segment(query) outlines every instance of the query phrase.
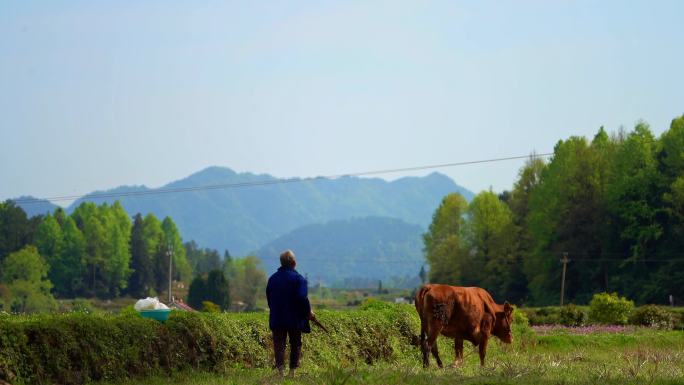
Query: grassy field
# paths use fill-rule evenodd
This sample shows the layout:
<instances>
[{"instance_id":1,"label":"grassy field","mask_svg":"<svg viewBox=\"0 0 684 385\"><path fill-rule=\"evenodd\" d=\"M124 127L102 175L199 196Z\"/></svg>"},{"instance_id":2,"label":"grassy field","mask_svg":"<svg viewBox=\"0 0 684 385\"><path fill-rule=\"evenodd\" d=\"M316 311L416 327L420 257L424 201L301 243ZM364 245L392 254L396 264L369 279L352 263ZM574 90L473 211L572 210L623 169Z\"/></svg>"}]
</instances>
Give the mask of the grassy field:
<instances>
[{"instance_id":1,"label":"grassy field","mask_svg":"<svg viewBox=\"0 0 684 385\"><path fill-rule=\"evenodd\" d=\"M419 348L415 347L391 363L344 367L323 367L307 364L307 356L303 356L303 366L294 380L276 378L272 370L261 368L227 368L216 373L198 372L179 372L172 375L117 383L136 385L176 384L180 385L211 384L426 384L432 385L457 383L474 384L583 384L587 383L616 384L684 384L684 331L661 331L649 329L634 329L617 333L601 332L578 335L569 330L555 330L548 334L520 339L512 346L504 345L498 342L490 345L486 366L481 369L475 350L467 346L464 364L457 368L438 369L432 359L430 368L426 370L421 367ZM451 340L440 338L440 352L444 363L450 363L453 359L453 350Z\"/></svg>"}]
</instances>

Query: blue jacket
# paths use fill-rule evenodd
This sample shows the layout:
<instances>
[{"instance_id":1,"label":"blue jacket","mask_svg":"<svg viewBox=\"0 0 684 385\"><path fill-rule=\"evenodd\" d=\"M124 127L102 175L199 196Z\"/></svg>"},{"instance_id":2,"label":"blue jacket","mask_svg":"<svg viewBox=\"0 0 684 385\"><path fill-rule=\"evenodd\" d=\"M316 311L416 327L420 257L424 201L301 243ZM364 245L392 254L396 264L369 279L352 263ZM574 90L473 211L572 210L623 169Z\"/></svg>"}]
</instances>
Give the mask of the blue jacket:
<instances>
[{"instance_id":1,"label":"blue jacket","mask_svg":"<svg viewBox=\"0 0 684 385\"><path fill-rule=\"evenodd\" d=\"M286 267L281 267L269 278L266 290L268 305L270 309L269 320L269 326L271 330L298 330L305 333L310 333L310 327L308 318L311 308L308 298L308 289L307 281L295 269Z\"/></svg>"}]
</instances>

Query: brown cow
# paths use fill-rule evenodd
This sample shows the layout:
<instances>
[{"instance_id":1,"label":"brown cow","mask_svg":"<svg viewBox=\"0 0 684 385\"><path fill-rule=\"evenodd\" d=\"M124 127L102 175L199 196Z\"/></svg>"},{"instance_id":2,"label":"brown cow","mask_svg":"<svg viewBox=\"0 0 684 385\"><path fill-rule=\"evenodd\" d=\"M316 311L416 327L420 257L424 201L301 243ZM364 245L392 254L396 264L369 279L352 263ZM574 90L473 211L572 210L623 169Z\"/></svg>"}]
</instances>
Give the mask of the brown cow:
<instances>
[{"instance_id":1,"label":"brown cow","mask_svg":"<svg viewBox=\"0 0 684 385\"><path fill-rule=\"evenodd\" d=\"M512 341L511 327L513 307L507 302L502 305L496 304L490 294L484 289L477 287L463 287L435 284L426 284L417 292L415 304L421 321L421 346L424 367L429 366L429 352L431 351L437 362L438 366L442 368L442 364L437 347L436 340L440 333L455 340L455 358L454 367L463 361L463 340L468 340L475 346L479 346L479 355L482 367L484 366L487 343L492 334L509 345Z\"/></svg>"}]
</instances>

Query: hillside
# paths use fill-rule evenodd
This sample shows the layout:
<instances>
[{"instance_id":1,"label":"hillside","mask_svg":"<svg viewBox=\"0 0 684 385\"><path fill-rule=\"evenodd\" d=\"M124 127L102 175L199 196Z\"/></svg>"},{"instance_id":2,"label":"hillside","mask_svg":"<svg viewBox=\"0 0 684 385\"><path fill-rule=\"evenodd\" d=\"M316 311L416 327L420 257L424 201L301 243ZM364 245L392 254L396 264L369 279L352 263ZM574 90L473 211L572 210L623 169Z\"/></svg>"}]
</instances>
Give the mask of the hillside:
<instances>
[{"instance_id":1,"label":"hillside","mask_svg":"<svg viewBox=\"0 0 684 385\"><path fill-rule=\"evenodd\" d=\"M407 177L390 182L377 178L344 177L333 180L326 179L238 188L215 189L177 193L91 199L87 196L73 203L68 210L72 210L84 200L96 202L112 202L118 198L129 214L153 212L158 217L171 216L177 224L185 240L194 240L204 247L209 247L221 250L228 249L234 255L241 255L257 250L261 246L293 230L306 225L356 217L378 216L395 218L426 228L434 211L443 197L450 192L460 192L469 200L473 194L442 174L434 173L424 177ZM237 173L228 168L210 167L185 178L158 188L165 189L276 180L273 176L267 174ZM124 187L96 193L122 193L136 191L155 190L142 186Z\"/></svg>"},{"instance_id":2,"label":"hillside","mask_svg":"<svg viewBox=\"0 0 684 385\"><path fill-rule=\"evenodd\" d=\"M17 206L21 207L26 213L29 218L38 215L44 215L52 212L59 207L49 201L45 200L41 200L37 201L33 201L29 203L18 203ZM30 196L22 196L15 199L17 200L32 200L37 198Z\"/></svg>"},{"instance_id":3,"label":"hillside","mask_svg":"<svg viewBox=\"0 0 684 385\"><path fill-rule=\"evenodd\" d=\"M371 282L377 286L377 280L387 281L393 277L416 277L423 263L421 235L423 231L420 226L406 223L398 219L375 217L333 221L323 224L314 224L301 227L267 244L256 253L262 260L268 273L275 271L279 265L278 257L281 251L289 248L296 252L298 264L297 269L300 273L308 275L311 285L317 283L318 279L329 286L346 282Z\"/></svg>"}]
</instances>

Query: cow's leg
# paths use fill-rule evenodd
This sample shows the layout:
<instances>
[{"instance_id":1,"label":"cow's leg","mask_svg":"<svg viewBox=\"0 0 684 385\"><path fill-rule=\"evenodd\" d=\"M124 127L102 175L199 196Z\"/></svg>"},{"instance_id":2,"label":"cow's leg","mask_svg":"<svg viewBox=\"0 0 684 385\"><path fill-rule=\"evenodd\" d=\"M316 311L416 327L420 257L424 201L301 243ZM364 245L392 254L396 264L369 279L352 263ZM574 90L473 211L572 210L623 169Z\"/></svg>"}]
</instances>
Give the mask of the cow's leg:
<instances>
[{"instance_id":1,"label":"cow's leg","mask_svg":"<svg viewBox=\"0 0 684 385\"><path fill-rule=\"evenodd\" d=\"M428 368L429 364L429 352L433 351L432 352L436 359L439 367L442 367L442 363L437 350L436 341L441 331L441 324L438 322L431 322L428 326L427 334L427 338L423 346L423 359L424 367Z\"/></svg>"},{"instance_id":2,"label":"cow's leg","mask_svg":"<svg viewBox=\"0 0 684 385\"><path fill-rule=\"evenodd\" d=\"M479 355L481 363L481 367L482 365L484 368L485 362L485 358L488 341L489 337L487 334L483 333L481 340L479 344Z\"/></svg>"},{"instance_id":3,"label":"cow's leg","mask_svg":"<svg viewBox=\"0 0 684 385\"><path fill-rule=\"evenodd\" d=\"M456 367L460 366L463 362L463 339L459 338L455 338L454 343L455 357L453 366Z\"/></svg>"},{"instance_id":4,"label":"cow's leg","mask_svg":"<svg viewBox=\"0 0 684 385\"><path fill-rule=\"evenodd\" d=\"M443 368L443 364L439 355L438 348L436 341L435 342L432 346L432 347L431 351L436 361L439 368Z\"/></svg>"},{"instance_id":5,"label":"cow's leg","mask_svg":"<svg viewBox=\"0 0 684 385\"><path fill-rule=\"evenodd\" d=\"M423 357L423 366L427 368L429 365L429 356L427 343L426 338L427 331L426 330L426 322L421 316L421 321L420 344L421 350Z\"/></svg>"}]
</instances>

